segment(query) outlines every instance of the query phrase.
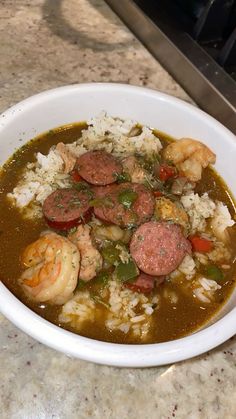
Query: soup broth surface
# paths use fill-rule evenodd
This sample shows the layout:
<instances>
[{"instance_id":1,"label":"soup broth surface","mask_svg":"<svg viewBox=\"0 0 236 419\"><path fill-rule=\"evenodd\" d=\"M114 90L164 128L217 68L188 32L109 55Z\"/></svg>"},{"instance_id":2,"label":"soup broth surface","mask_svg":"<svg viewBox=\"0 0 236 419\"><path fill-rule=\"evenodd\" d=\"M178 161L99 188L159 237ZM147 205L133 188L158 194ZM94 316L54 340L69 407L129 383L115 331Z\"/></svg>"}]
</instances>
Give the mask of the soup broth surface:
<instances>
[{"instance_id":1,"label":"soup broth surface","mask_svg":"<svg viewBox=\"0 0 236 419\"><path fill-rule=\"evenodd\" d=\"M59 142L70 143L81 136L81 130L87 127L85 123L79 123L52 130L32 140L17 151L14 155L2 168L0 179L0 190L1 194L0 207L0 279L12 293L35 312L49 321L59 326L77 332L74 328L58 321L58 317L61 307L43 303L35 303L25 295L17 281L23 271L20 256L28 244L38 239L41 232L48 229L46 221L42 217L34 220L24 218L21 213L7 198L7 193L11 192L21 178L23 169L28 162L34 161L36 152L47 154L52 146ZM236 268L234 263L230 263L230 269L224 271L224 279L221 284L221 289L215 293L215 299L209 304L204 304L184 293L180 284L167 281L157 290L160 300L160 306L154 314L151 330L145 343L163 342L179 338L189 334L201 327L214 316L230 296L234 287L236 274ZM195 191L202 195L206 191L213 200L219 200L227 205L232 217L235 217L235 208L229 192L223 181L211 167L204 170L202 178ZM105 326L101 315L94 323L85 322L78 334L107 342L128 343L140 343L139 338L129 337L119 331L109 331ZM92 281L83 286L83 290L87 289L96 296L99 285ZM155 131L164 146L173 140L161 132ZM178 295L178 300L175 304L165 296L173 291ZM235 253L236 235L231 236L231 247ZM221 155L216 157L220 159Z\"/></svg>"}]
</instances>

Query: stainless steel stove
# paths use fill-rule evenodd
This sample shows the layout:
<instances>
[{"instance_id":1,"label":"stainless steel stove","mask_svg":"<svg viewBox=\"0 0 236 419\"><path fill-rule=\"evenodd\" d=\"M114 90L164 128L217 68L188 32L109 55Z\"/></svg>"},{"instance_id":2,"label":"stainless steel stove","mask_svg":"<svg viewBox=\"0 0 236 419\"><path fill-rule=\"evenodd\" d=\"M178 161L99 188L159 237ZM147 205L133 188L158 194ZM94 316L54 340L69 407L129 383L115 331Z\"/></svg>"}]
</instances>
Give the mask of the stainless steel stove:
<instances>
[{"instance_id":1,"label":"stainless steel stove","mask_svg":"<svg viewBox=\"0 0 236 419\"><path fill-rule=\"evenodd\" d=\"M236 134L236 0L105 0L110 6L148 49L167 70L183 87L201 108L216 118Z\"/></svg>"}]
</instances>

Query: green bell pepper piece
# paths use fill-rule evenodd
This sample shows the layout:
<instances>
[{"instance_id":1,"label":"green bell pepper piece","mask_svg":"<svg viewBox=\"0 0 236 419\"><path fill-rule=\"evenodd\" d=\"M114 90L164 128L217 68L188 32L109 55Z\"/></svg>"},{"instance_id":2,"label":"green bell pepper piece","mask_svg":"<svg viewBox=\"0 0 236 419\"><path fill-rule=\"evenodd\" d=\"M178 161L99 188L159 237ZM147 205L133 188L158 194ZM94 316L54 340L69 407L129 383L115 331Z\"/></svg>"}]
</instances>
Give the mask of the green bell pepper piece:
<instances>
[{"instance_id":1,"label":"green bell pepper piece","mask_svg":"<svg viewBox=\"0 0 236 419\"><path fill-rule=\"evenodd\" d=\"M108 246L102 249L102 255L106 262L107 262L112 265L119 260L119 258L120 250L118 249L113 245L108 245Z\"/></svg>"},{"instance_id":2,"label":"green bell pepper piece","mask_svg":"<svg viewBox=\"0 0 236 419\"><path fill-rule=\"evenodd\" d=\"M118 202L124 206L125 208L130 209L131 207L138 197L138 194L130 189L125 189L127 190L123 190L118 196Z\"/></svg>"},{"instance_id":3,"label":"green bell pepper piece","mask_svg":"<svg viewBox=\"0 0 236 419\"><path fill-rule=\"evenodd\" d=\"M118 280L122 282L125 282L133 279L139 275L139 270L137 266L133 260L128 260L130 261L126 263L120 262L117 266L115 270L115 274Z\"/></svg>"},{"instance_id":4,"label":"green bell pepper piece","mask_svg":"<svg viewBox=\"0 0 236 419\"><path fill-rule=\"evenodd\" d=\"M109 282L110 276L108 272L104 271L100 271L96 276L95 279L96 283L98 283L104 286Z\"/></svg>"},{"instance_id":5,"label":"green bell pepper piece","mask_svg":"<svg viewBox=\"0 0 236 419\"><path fill-rule=\"evenodd\" d=\"M206 269L206 276L211 279L217 281L215 282L220 282L224 279L224 275L220 268L219 268L215 265L209 265Z\"/></svg>"}]
</instances>

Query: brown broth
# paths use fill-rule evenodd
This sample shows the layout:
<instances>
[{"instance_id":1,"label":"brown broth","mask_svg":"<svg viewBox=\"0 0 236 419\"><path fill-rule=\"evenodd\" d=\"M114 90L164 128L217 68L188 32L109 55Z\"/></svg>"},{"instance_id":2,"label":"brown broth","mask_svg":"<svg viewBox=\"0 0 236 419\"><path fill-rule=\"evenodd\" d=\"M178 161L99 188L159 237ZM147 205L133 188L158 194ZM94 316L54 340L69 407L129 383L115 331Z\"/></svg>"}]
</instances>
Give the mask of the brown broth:
<instances>
[{"instance_id":1,"label":"brown broth","mask_svg":"<svg viewBox=\"0 0 236 419\"><path fill-rule=\"evenodd\" d=\"M46 154L51 146L61 141L66 143L74 141L81 135L81 130L86 127L86 123L80 123L58 128L40 136L30 142L17 151L9 161L3 166L0 176L0 191L1 195L0 208L0 279L10 290L17 297L34 311L53 323L58 324L58 315L60 311L60 307L34 303L26 297L17 283L17 279L23 270L20 261L20 256L24 248L30 243L37 239L42 231L48 228L43 218L35 221L23 219L19 211L9 203L6 197L7 193L11 191L20 179L23 168L27 162L34 160L34 154L39 151ZM216 301L208 305L203 305L186 295L177 284L166 283L160 286L157 291L161 300L160 308L154 314L154 325L147 343L167 341L182 337L201 327L215 315L229 297L235 285L236 267L234 263L226 274L222 287L216 294ZM225 184L212 168L206 168L198 185L196 191L200 193L208 192L211 198L223 201L228 207L233 217L235 217L235 207ZM91 338L110 342L129 343L140 343L137 338L129 338L121 332L109 332L100 320L92 324L84 324L80 334ZM178 294L178 301L174 306L162 295L167 287ZM162 133L155 131L164 144L172 139ZM91 283L86 286L92 292L96 292L96 284ZM63 325L63 327L73 331L73 329ZM236 240L232 240L232 245Z\"/></svg>"}]
</instances>

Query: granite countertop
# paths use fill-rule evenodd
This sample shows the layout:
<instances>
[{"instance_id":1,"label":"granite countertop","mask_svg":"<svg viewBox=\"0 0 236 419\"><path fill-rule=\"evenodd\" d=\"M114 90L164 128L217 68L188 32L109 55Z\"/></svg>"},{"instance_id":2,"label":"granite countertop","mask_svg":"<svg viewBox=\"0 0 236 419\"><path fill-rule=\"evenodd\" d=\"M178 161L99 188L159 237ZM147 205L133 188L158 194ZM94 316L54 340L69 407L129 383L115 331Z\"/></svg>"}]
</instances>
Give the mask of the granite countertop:
<instances>
[{"instance_id":1,"label":"granite countertop","mask_svg":"<svg viewBox=\"0 0 236 419\"><path fill-rule=\"evenodd\" d=\"M1 378L0 391L0 419L44 419L104 418L154 419L182 418L195 419L236 418L236 339L232 339L209 353L191 360L167 367L143 369L121 369L96 365L67 357L35 341L20 331L0 314L0 374ZM189 101L192 101L182 89L150 55L113 13L102 0L1 0L0 5L0 111L33 94L49 88L74 83L97 81L121 82L152 87Z\"/></svg>"}]
</instances>

